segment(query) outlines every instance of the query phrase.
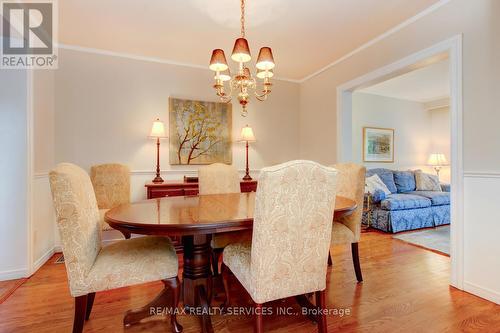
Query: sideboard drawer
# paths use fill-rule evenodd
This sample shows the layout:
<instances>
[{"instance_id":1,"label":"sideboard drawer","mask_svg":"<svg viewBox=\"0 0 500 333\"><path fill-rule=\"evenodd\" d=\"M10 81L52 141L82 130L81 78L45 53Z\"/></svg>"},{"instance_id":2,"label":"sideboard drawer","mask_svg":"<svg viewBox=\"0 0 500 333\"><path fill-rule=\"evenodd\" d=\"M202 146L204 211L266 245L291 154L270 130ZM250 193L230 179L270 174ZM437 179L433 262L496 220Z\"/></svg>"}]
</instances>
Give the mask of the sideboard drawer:
<instances>
[{"instance_id":1,"label":"sideboard drawer","mask_svg":"<svg viewBox=\"0 0 500 333\"><path fill-rule=\"evenodd\" d=\"M152 199L153 198L167 197L176 196L184 196L184 189L163 189L157 188L159 189L149 189L148 198Z\"/></svg>"},{"instance_id":2,"label":"sideboard drawer","mask_svg":"<svg viewBox=\"0 0 500 333\"><path fill-rule=\"evenodd\" d=\"M187 196L195 196L199 194L198 189L196 188L188 188L184 189L184 195Z\"/></svg>"}]
</instances>

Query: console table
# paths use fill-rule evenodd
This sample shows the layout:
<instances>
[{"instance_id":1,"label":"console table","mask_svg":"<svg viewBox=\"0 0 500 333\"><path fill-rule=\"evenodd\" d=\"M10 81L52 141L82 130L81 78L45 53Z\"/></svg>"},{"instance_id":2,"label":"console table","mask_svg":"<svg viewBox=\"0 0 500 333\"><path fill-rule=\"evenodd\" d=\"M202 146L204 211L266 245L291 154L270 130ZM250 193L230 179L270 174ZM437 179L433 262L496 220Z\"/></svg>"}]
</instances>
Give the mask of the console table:
<instances>
[{"instance_id":1,"label":"console table","mask_svg":"<svg viewBox=\"0 0 500 333\"><path fill-rule=\"evenodd\" d=\"M166 197L185 196L189 196L198 195L198 182L174 181L166 181L162 183L146 183L147 195L147 199ZM241 192L255 192L257 188L257 180L251 180L247 181L243 180L240 182Z\"/></svg>"}]
</instances>

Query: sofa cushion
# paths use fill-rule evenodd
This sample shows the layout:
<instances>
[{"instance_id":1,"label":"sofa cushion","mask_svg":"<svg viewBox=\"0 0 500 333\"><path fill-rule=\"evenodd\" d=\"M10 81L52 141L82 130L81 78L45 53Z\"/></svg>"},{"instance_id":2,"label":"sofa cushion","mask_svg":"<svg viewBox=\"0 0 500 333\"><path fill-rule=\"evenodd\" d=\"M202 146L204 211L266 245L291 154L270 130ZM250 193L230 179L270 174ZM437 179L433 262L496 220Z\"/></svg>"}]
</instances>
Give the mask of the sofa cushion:
<instances>
[{"instance_id":1,"label":"sofa cushion","mask_svg":"<svg viewBox=\"0 0 500 333\"><path fill-rule=\"evenodd\" d=\"M381 209L392 211L397 210L405 210L423 208L429 207L432 205L430 199L424 197L419 195L407 194L397 193L399 194L391 194L385 199L381 201Z\"/></svg>"},{"instance_id":2,"label":"sofa cushion","mask_svg":"<svg viewBox=\"0 0 500 333\"><path fill-rule=\"evenodd\" d=\"M395 182L394 183L393 171L389 169L383 168L375 168L373 169L368 169L366 173L366 177L369 177L375 175L375 174L379 176L379 177L382 181L387 187L391 193L397 193L397 188Z\"/></svg>"},{"instance_id":3,"label":"sofa cushion","mask_svg":"<svg viewBox=\"0 0 500 333\"><path fill-rule=\"evenodd\" d=\"M450 193L448 192L425 191L424 191L414 191L412 192L406 193L409 194L421 196L430 199L431 201L432 206L447 205L451 204L450 203Z\"/></svg>"},{"instance_id":4,"label":"sofa cushion","mask_svg":"<svg viewBox=\"0 0 500 333\"><path fill-rule=\"evenodd\" d=\"M393 172L394 178L394 180L397 190L398 193L404 193L414 191L416 190L416 185L414 172L412 171L395 171Z\"/></svg>"}]
</instances>

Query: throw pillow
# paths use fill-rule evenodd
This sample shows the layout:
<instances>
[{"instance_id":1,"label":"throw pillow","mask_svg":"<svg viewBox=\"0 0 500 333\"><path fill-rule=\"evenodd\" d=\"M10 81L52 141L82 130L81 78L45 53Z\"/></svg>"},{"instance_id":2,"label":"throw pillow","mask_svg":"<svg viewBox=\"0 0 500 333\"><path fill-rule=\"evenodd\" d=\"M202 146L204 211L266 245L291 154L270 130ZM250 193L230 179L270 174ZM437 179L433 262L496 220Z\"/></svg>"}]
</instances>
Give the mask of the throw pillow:
<instances>
[{"instance_id":1,"label":"throw pillow","mask_svg":"<svg viewBox=\"0 0 500 333\"><path fill-rule=\"evenodd\" d=\"M368 169L366 175L367 177L372 176L375 174L377 174L391 192L392 193L397 193L397 189L394 181L393 172L392 170L384 168L375 168L373 169Z\"/></svg>"},{"instance_id":2,"label":"throw pillow","mask_svg":"<svg viewBox=\"0 0 500 333\"><path fill-rule=\"evenodd\" d=\"M416 187L415 179L415 175L413 171L394 171L394 181L396 185L398 193L403 193L408 192L415 191Z\"/></svg>"},{"instance_id":3,"label":"throw pillow","mask_svg":"<svg viewBox=\"0 0 500 333\"><path fill-rule=\"evenodd\" d=\"M390 195L391 193L389 189L387 187L382 181L378 175L374 175L370 177L367 177L365 181L366 185L365 192L375 193L376 190L380 190L384 192L386 195Z\"/></svg>"},{"instance_id":4,"label":"throw pillow","mask_svg":"<svg viewBox=\"0 0 500 333\"><path fill-rule=\"evenodd\" d=\"M416 172L415 170L416 190L419 191L434 191L441 192L442 190L437 176L425 173L424 174L421 170L417 170Z\"/></svg>"}]
</instances>

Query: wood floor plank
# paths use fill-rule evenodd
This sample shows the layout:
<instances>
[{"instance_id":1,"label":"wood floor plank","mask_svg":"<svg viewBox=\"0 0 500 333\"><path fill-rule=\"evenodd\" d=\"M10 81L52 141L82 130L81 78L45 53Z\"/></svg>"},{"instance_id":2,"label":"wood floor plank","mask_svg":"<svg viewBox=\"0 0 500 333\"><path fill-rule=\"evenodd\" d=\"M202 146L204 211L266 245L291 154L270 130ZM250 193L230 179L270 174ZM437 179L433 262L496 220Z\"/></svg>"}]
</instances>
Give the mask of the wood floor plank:
<instances>
[{"instance_id":1,"label":"wood floor plank","mask_svg":"<svg viewBox=\"0 0 500 333\"><path fill-rule=\"evenodd\" d=\"M388 235L376 232L363 233L359 248L364 280L360 285L356 283L349 246L340 246L332 248L334 264L327 277L327 306L332 309L350 309L350 315L328 315L328 328L330 332L379 332L383 333L398 332L500 332L500 306L449 286L450 258L393 239ZM65 267L50 260L40 270L13 293L0 307L0 332L69 332L72 326L73 314L73 300L69 293ZM170 332L167 318L154 318L125 329L122 325L123 314L126 310L139 307L149 302L162 288L161 281L97 294L90 320L85 324L84 332ZM290 308L299 314L301 310L292 298L271 303L275 313L264 317L264 328L266 332L316 332L316 326L304 316L298 315L285 316L276 314L278 307ZM215 333L252 332L253 318L247 315L215 315L212 320ZM252 305L249 297L233 276L231 286L235 297L233 305L243 306ZM179 321L184 327L184 332L200 332L198 319L191 316L180 316ZM217 307L223 300L223 294L219 292L213 302Z\"/></svg>"}]
</instances>

